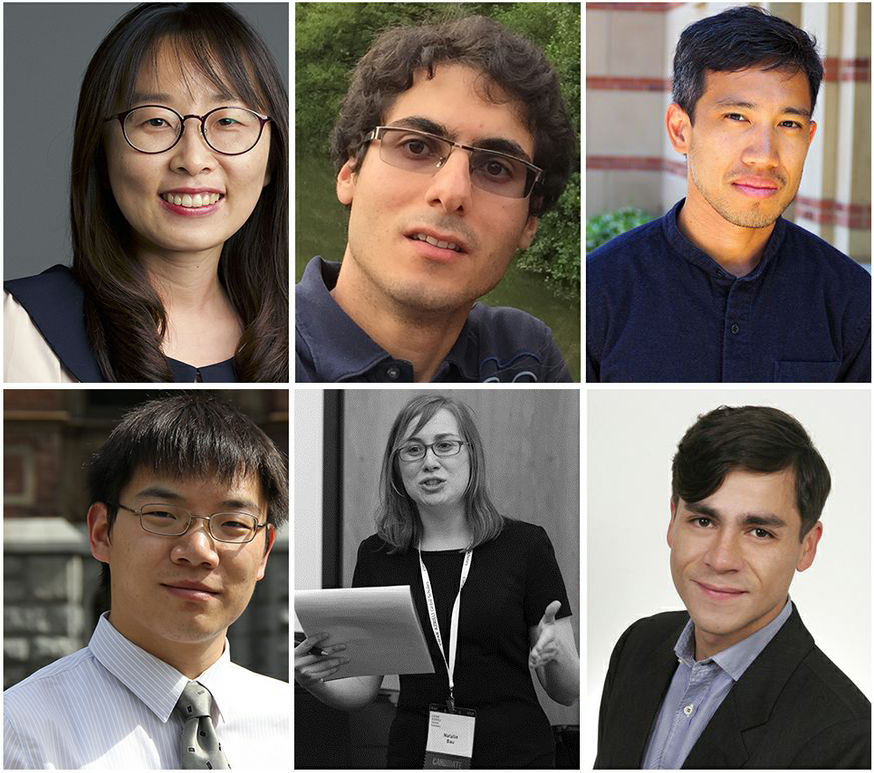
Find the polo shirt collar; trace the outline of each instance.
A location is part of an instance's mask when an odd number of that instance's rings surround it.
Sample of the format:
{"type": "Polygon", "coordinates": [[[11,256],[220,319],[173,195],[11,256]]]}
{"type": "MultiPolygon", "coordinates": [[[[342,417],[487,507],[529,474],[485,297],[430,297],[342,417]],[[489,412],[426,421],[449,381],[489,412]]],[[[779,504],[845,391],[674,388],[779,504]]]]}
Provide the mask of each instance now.
{"type": "MultiPolygon", "coordinates": [[[[703,270],[714,278],[733,280],[737,278],[726,271],[706,253],[697,247],[680,231],[677,221],[678,214],[685,202],[684,197],[661,219],[665,237],[672,249],[690,263],[703,270]]],[[[786,222],[781,216],[775,221],[774,228],[767,242],[760,261],[751,273],[737,279],[745,281],[754,281],[761,277],[769,263],[776,259],[786,234],[786,222]]]]}
{"type": "MultiPolygon", "coordinates": [[[[163,722],[167,722],[189,679],[171,666],[128,640],[108,621],[108,613],[103,613],[87,646],[98,662],[119,681],[163,722]]],[[[219,716],[223,702],[227,706],[232,696],[223,695],[222,685],[225,680],[218,678],[230,665],[229,643],[225,640],[224,650],[219,660],[195,679],[210,690],[219,716]]]]}
{"type": "Polygon", "coordinates": [[[688,620],[675,645],[674,651],[680,661],[690,668],[698,664],[715,663],[736,682],[760,654],[790,616],[793,608],[791,600],[787,600],[780,613],[770,623],[739,642],[707,659],[700,661],[694,660],[694,626],[692,619],[688,620]]]}

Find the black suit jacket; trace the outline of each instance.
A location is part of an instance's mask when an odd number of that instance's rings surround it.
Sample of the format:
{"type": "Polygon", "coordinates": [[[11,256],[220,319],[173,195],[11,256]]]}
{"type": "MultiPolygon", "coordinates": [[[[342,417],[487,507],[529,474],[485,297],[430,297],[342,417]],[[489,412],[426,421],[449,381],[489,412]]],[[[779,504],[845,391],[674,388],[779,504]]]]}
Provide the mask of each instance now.
{"type": "MultiPolygon", "coordinates": [[[[790,617],[728,693],[686,759],[683,767],[735,769],[814,768],[824,769],[871,768],[870,702],[815,644],[795,608],[790,617]]],[[[661,614],[635,622],[620,638],[612,654],[601,701],[596,768],[640,768],[652,726],[678,663],[673,648],[688,618],[686,611],[661,614]]]]}

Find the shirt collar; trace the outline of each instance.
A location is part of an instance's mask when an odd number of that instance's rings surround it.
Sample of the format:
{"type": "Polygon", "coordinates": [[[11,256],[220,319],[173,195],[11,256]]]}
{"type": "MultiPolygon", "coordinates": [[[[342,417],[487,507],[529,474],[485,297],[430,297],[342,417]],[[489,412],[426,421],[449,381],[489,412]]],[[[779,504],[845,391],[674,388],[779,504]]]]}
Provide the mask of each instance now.
{"type": "Polygon", "coordinates": [[[674,652],[682,663],[690,668],[696,665],[714,663],[729,675],[734,681],[738,681],[745,671],[760,654],[790,616],[792,611],[792,601],[788,600],[778,615],[770,623],[739,642],[705,660],[694,661],[694,624],[690,618],[680,635],[674,648],[674,652]]]}
{"type": "MultiPolygon", "coordinates": [[[[677,217],[685,202],[683,197],[662,219],[663,229],[667,240],[672,248],[690,263],[695,265],[714,277],[720,279],[736,279],[705,252],[694,245],[680,230],[678,226],[677,217]]],[[[786,233],[786,222],[782,217],[778,217],[759,262],[752,272],[738,279],[745,281],[754,281],[761,276],[770,262],[775,259],[786,233]]]]}
{"type": "MultiPolygon", "coordinates": [[[[165,662],[147,652],[124,637],[108,620],[108,613],[102,613],[87,647],[98,661],[163,722],[167,722],[189,678],[165,662]]],[[[216,710],[221,714],[223,680],[217,678],[230,664],[229,644],[226,639],[224,650],[219,660],[196,678],[212,693],[216,710]]]]}

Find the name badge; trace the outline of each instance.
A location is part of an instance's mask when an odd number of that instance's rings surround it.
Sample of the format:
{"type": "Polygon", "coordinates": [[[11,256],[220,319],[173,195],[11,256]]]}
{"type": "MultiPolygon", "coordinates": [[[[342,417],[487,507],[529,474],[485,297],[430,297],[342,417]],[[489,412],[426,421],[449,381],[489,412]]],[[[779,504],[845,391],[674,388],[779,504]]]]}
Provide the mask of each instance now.
{"type": "Polygon", "coordinates": [[[431,704],[429,708],[429,724],[425,758],[423,769],[467,769],[471,767],[476,711],[456,707],[451,709],[445,705],[431,704]]]}

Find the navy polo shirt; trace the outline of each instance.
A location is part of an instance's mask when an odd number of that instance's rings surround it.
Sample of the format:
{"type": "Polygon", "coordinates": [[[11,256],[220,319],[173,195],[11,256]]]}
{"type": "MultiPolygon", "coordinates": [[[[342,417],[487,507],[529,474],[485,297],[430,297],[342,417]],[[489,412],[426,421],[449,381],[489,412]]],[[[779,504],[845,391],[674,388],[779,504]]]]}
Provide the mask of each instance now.
{"type": "MultiPolygon", "coordinates": [[[[394,358],[373,341],[336,303],[330,293],[337,281],[341,264],[324,261],[317,257],[309,262],[295,293],[296,339],[296,382],[413,382],[414,375],[411,363],[394,358]]],[[[475,303],[460,335],[433,378],[433,382],[571,382],[569,371],[548,327],[541,321],[520,310],[475,303]]]]}
{"type": "Polygon", "coordinates": [[[870,382],[871,372],[871,341],[870,275],[858,264],[815,235],[779,217],[757,266],[750,274],[737,279],[686,238],[677,227],[677,215],[685,199],[663,217],[621,235],[591,253],[587,259],[587,382],[870,382]]]}

